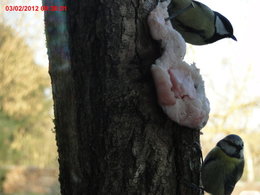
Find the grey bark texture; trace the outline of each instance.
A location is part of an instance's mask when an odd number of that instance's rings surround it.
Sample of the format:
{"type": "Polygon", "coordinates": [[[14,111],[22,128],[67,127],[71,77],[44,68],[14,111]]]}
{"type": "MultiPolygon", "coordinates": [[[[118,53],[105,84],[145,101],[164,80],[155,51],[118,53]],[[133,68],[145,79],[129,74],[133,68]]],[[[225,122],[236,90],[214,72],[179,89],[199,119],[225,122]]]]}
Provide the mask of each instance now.
{"type": "MultiPolygon", "coordinates": [[[[61,195],[129,194],[190,195],[199,195],[201,158],[199,146],[199,131],[181,127],[169,120],[158,105],[154,86],[150,70],[151,65],[161,54],[159,43],[152,40],[147,24],[148,13],[156,6],[156,0],[94,0],[82,1],[68,0],[66,4],[68,8],[66,13],[46,12],[45,17],[47,43],[54,102],[56,137],[59,155],[61,195]],[[68,27],[68,40],[66,34],[66,23],[68,27]]],[[[45,5],[55,5],[58,1],[54,0],[44,1],[45,5]]]]}

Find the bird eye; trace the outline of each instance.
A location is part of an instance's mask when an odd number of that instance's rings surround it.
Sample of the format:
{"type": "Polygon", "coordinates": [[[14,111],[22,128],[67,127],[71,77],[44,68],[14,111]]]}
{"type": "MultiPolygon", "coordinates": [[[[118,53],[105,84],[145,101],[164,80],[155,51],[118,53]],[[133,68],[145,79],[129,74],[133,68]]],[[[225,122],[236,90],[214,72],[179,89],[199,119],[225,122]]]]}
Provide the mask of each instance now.
{"type": "Polygon", "coordinates": [[[243,146],[242,145],[238,145],[235,147],[239,150],[243,149],[243,146]]]}

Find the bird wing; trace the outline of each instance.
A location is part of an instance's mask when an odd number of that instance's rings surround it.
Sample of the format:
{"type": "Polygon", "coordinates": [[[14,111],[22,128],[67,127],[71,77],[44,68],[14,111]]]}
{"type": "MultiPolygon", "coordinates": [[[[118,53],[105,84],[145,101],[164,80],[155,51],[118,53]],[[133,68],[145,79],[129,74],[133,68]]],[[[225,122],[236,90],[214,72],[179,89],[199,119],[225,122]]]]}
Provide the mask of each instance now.
{"type": "Polygon", "coordinates": [[[185,31],[185,32],[197,34],[204,39],[207,38],[205,34],[206,32],[206,30],[200,29],[196,29],[190,26],[186,25],[183,24],[182,21],[181,21],[177,19],[175,19],[176,26],[177,25],[179,25],[177,26],[183,30],[181,31],[185,31]]]}
{"type": "Polygon", "coordinates": [[[244,166],[244,160],[241,160],[240,164],[239,162],[238,164],[233,170],[229,175],[228,173],[228,177],[225,178],[225,184],[224,188],[225,192],[225,195],[231,195],[232,192],[237,182],[241,177],[243,172],[244,166]]]}
{"type": "Polygon", "coordinates": [[[210,162],[216,159],[217,159],[216,153],[217,154],[216,150],[220,149],[216,147],[212,149],[206,157],[203,162],[203,166],[204,166],[210,162]]]}

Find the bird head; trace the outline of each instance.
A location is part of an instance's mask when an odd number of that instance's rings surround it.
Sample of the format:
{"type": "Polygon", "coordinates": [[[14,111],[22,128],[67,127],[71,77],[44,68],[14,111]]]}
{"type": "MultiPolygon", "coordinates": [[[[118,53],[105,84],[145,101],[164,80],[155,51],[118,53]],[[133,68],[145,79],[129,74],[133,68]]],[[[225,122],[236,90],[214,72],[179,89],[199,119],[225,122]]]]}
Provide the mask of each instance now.
{"type": "Polygon", "coordinates": [[[244,145],[243,141],[239,136],[234,134],[230,134],[218,142],[217,145],[221,150],[229,156],[240,159],[242,159],[244,158],[243,151],[244,145]]]}
{"type": "Polygon", "coordinates": [[[229,20],[225,17],[219,13],[218,12],[214,12],[215,14],[215,27],[216,35],[219,36],[219,39],[224,38],[231,38],[236,41],[237,41],[237,40],[233,33],[233,28],[229,20]]]}

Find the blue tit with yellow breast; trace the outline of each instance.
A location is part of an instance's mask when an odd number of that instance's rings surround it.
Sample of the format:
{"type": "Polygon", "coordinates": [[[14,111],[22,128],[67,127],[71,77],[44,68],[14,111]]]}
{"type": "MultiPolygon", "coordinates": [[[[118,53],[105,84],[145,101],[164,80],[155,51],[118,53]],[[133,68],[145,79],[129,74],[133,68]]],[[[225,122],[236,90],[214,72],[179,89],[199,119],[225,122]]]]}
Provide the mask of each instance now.
{"type": "Polygon", "coordinates": [[[219,141],[215,147],[209,152],[204,161],[202,165],[201,173],[202,183],[205,191],[213,195],[231,195],[232,192],[237,182],[241,177],[243,173],[244,165],[244,157],[243,150],[244,146],[243,141],[239,136],[234,134],[230,134],[223,139],[219,141]]]}
{"type": "Polygon", "coordinates": [[[229,20],[221,14],[211,9],[207,6],[197,1],[187,0],[173,0],[171,4],[168,9],[170,16],[167,20],[170,19],[173,26],[183,37],[186,42],[195,45],[202,45],[209,44],[215,42],[224,38],[230,38],[234,40],[237,40],[233,33],[233,28],[229,20]]]}

